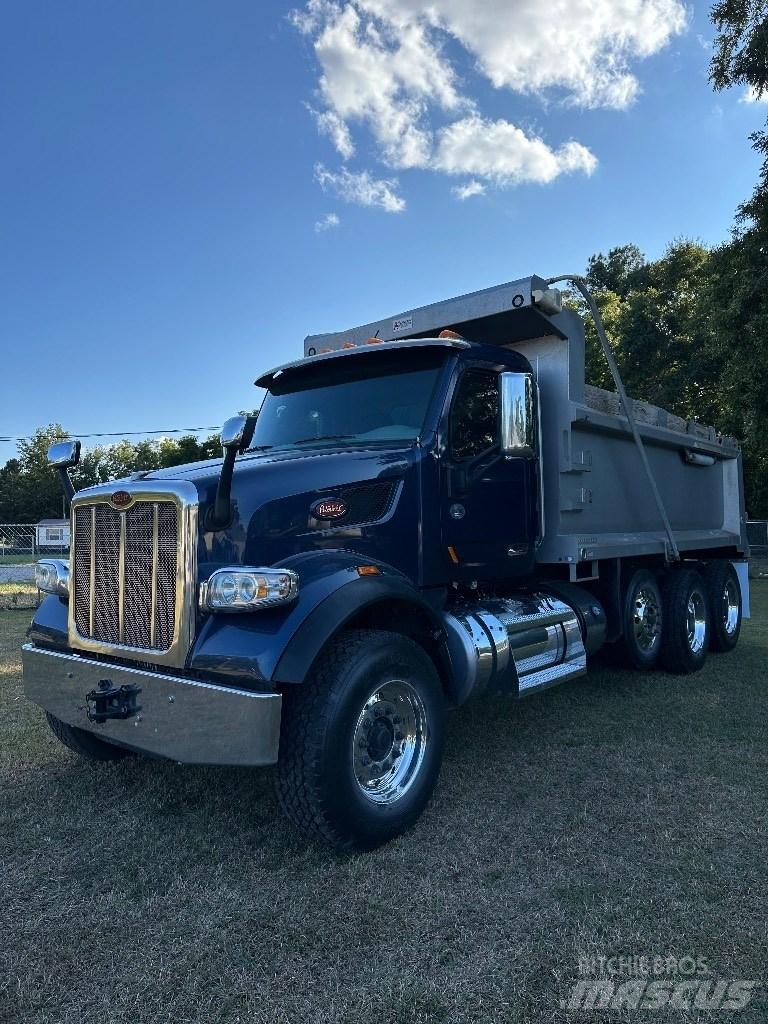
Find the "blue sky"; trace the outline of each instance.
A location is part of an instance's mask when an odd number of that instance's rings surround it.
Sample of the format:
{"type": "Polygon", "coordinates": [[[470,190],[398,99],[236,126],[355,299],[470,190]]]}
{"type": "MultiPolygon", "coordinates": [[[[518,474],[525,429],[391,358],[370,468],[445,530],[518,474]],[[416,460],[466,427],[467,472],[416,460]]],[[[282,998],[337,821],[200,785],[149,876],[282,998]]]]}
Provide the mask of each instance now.
{"type": "MultiPolygon", "coordinates": [[[[7,5],[0,64],[2,266],[0,271],[0,435],[26,435],[39,425],[58,420],[71,432],[135,431],[219,423],[258,397],[251,383],[260,370],[300,355],[304,334],[338,329],[515,277],[583,269],[590,254],[632,240],[653,258],[677,235],[717,243],[728,236],[736,205],[750,193],[759,165],[746,136],[763,122],[767,108],[736,93],[714,94],[707,80],[708,3],[683,9],[677,0],[624,0],[609,7],[640,26],[633,49],[618,51],[608,28],[565,17],[588,0],[556,0],[547,8],[527,0],[487,0],[485,14],[504,9],[504,24],[469,22],[475,0],[444,0],[445,20],[429,24],[418,0],[366,0],[346,13],[324,0],[302,5],[246,2],[80,2],[7,5]],[[478,193],[461,201],[456,188],[478,193]]],[[[0,462],[14,455],[14,444],[0,444],[0,462]]]]}

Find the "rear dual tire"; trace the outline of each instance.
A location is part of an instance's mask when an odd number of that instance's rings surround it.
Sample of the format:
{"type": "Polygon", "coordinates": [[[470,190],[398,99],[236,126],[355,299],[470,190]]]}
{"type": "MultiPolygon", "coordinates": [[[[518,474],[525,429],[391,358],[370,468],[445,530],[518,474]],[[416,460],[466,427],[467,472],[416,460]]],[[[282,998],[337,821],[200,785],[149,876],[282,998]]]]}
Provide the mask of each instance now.
{"type": "Polygon", "coordinates": [[[711,626],[710,649],[717,652],[728,652],[734,649],[738,641],[742,622],[742,596],[738,575],[732,563],[724,560],[707,563],[702,573],[711,614],[711,626]]]}
{"type": "Polygon", "coordinates": [[[661,648],[663,620],[662,596],[659,584],[653,573],[645,569],[638,569],[631,577],[626,587],[623,611],[623,649],[624,659],[630,668],[646,672],[654,668],[658,660],[661,648]]]}
{"type": "Polygon", "coordinates": [[[631,576],[624,592],[623,615],[623,653],[625,662],[633,669],[648,671],[659,662],[668,671],[679,673],[695,672],[702,667],[708,651],[725,652],[733,650],[738,641],[742,618],[742,598],[738,576],[732,564],[723,558],[706,564],[700,573],[686,566],[674,567],[661,581],[648,569],[639,569],[631,576]]]}
{"type": "Polygon", "coordinates": [[[660,659],[664,668],[668,671],[680,674],[688,674],[699,670],[705,662],[710,643],[710,619],[707,589],[702,576],[694,570],[685,568],[675,568],[665,577],[662,584],[662,593],[664,622],[660,652],[660,659]]]}

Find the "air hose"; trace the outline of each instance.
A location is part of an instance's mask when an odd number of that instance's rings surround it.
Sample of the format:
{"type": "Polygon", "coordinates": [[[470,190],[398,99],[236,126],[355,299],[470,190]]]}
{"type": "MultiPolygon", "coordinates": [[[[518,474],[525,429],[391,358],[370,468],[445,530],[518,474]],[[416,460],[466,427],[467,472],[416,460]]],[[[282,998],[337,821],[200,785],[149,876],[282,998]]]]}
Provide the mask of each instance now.
{"type": "Polygon", "coordinates": [[[564,281],[572,283],[585,300],[592,316],[600,343],[610,371],[644,468],[653,497],[668,539],[670,560],[678,561],[680,557],[679,549],[650,465],[644,445],[636,424],[630,401],[627,395],[612,351],[608,339],[600,312],[583,276],[572,274],[566,274],[549,278],[546,284],[551,285],[564,281]]]}

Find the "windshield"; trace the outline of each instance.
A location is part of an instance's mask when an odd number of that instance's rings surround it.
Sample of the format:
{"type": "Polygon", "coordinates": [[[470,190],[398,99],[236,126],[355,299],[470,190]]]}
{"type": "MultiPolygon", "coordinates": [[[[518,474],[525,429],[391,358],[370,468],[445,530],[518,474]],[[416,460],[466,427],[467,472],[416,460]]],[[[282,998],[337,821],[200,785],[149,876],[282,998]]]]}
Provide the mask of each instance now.
{"type": "Polygon", "coordinates": [[[339,444],[363,442],[414,441],[421,433],[426,415],[445,356],[441,350],[410,351],[340,359],[290,370],[279,376],[271,385],[258,416],[253,447],[280,447],[328,443],[339,444]]]}

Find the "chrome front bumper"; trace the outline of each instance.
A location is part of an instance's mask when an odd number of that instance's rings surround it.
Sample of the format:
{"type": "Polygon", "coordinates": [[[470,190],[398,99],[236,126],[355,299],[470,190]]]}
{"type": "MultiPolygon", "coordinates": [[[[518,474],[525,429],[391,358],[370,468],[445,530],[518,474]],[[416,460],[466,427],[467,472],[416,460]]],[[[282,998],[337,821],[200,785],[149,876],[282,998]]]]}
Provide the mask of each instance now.
{"type": "Polygon", "coordinates": [[[61,720],[106,740],[112,740],[151,754],[186,763],[253,766],[272,764],[277,761],[280,729],[281,695],[273,693],[260,693],[136,669],[40,648],[27,643],[22,649],[25,693],[27,697],[61,720]],[[142,709],[127,719],[112,719],[100,724],[89,719],[86,695],[106,679],[116,686],[130,685],[142,687],[137,700],[142,709]]]}

